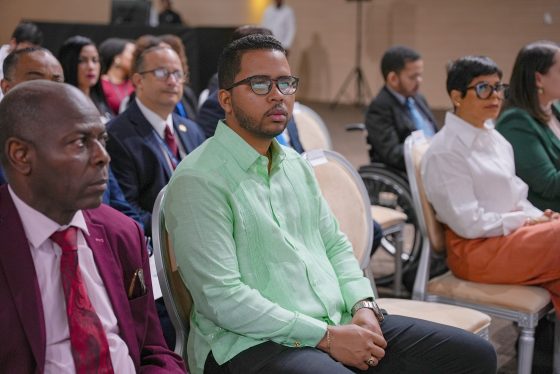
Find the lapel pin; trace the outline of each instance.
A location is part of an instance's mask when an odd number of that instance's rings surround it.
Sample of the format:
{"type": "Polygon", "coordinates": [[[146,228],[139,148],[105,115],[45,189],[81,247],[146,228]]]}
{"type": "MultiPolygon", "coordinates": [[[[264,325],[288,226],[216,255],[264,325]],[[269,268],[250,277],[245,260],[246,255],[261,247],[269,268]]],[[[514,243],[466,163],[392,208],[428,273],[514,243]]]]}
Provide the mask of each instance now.
{"type": "Polygon", "coordinates": [[[179,127],[179,130],[183,132],[187,132],[187,127],[183,124],[179,124],[178,129],[179,127]]]}
{"type": "Polygon", "coordinates": [[[96,243],[97,242],[104,243],[104,240],[101,238],[95,238],[96,243]]]}

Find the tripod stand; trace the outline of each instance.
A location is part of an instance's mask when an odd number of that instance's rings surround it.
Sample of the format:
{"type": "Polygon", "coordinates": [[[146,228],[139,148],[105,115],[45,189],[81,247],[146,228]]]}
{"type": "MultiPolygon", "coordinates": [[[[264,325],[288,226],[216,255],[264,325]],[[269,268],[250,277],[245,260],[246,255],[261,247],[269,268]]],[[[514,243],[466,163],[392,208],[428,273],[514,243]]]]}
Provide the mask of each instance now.
{"type": "Polygon", "coordinates": [[[354,68],[350,71],[336,95],[334,101],[331,105],[331,109],[337,106],[341,97],[346,91],[350,83],[355,79],[356,83],[356,96],[354,104],[358,106],[362,105],[364,100],[371,96],[371,91],[361,67],[362,34],[362,3],[370,0],[347,0],[350,1],[356,1],[357,5],[356,36],[356,60],[354,68]]]}

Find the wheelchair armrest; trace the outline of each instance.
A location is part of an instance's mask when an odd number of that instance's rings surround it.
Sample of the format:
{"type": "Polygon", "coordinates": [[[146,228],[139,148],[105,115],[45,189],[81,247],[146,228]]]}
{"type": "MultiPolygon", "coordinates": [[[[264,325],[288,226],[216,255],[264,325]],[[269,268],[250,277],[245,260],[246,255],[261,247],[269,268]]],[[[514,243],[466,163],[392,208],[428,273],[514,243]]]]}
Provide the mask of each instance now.
{"type": "Polygon", "coordinates": [[[349,124],[345,126],[345,130],[348,131],[366,131],[366,128],[364,123],[352,123],[354,124],[349,124]]]}

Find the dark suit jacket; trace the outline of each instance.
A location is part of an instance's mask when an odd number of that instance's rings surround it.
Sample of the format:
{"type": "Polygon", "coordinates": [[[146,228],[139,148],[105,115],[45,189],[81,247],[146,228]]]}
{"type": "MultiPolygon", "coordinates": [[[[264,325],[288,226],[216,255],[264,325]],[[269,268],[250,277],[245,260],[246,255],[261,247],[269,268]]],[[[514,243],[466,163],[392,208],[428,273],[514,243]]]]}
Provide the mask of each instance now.
{"type": "MultiPolygon", "coordinates": [[[[107,292],[119,325],[119,334],[128,347],[130,355],[138,372],[184,373],[185,369],[181,359],[166,347],[162,334],[153,299],[148,258],[142,230],[132,220],[106,205],[102,205],[96,209],[84,211],[84,217],[90,233],[86,240],[93,253],[95,262],[107,292]],[[126,291],[135,270],[143,267],[149,293],[129,300],[126,291]]],[[[43,309],[37,277],[23,226],[7,187],[3,185],[0,189],[0,236],[3,242],[0,259],[0,329],[3,342],[0,346],[0,355],[1,371],[8,373],[42,373],[44,368],[46,343],[43,309]]]]}
{"type": "MultiPolygon", "coordinates": [[[[140,212],[146,232],[150,236],[151,230],[151,212],[159,191],[168,183],[172,173],[162,152],[158,138],[152,127],[140,110],[134,99],[127,110],[109,122],[107,126],[109,137],[107,144],[107,149],[111,157],[111,167],[128,202],[140,212]]],[[[179,138],[186,152],[190,153],[206,139],[197,123],[173,114],[175,133],[179,138]]]]}
{"type": "MultiPolygon", "coordinates": [[[[560,212],[560,141],[548,126],[539,123],[524,110],[519,108],[511,108],[503,112],[495,128],[513,145],[516,173],[529,187],[528,200],[541,210],[550,209],[560,212]]],[[[553,106],[553,112],[556,117],[560,118],[559,112],[553,106]]]]}
{"type": "Polygon", "coordinates": [[[110,206],[131,218],[138,222],[142,227],[143,223],[142,218],[135,208],[130,205],[126,199],[118,182],[110,167],[109,170],[109,178],[107,184],[107,189],[103,195],[102,202],[110,206]]]}
{"type": "MultiPolygon", "coordinates": [[[[389,166],[405,171],[403,144],[407,136],[416,129],[407,107],[399,102],[399,100],[384,86],[370,104],[367,111],[365,123],[368,133],[368,142],[371,146],[370,153],[371,162],[381,162],[389,166]]],[[[420,111],[432,124],[435,132],[437,128],[435,119],[432,114],[425,99],[422,95],[418,94],[413,97],[420,111]]]]}

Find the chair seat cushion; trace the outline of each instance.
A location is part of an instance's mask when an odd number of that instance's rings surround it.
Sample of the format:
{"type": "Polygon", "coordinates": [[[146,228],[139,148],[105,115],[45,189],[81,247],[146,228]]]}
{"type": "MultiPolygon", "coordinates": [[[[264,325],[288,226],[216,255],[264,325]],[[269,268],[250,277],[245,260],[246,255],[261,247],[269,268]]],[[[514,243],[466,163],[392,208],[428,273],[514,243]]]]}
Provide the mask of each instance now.
{"type": "Polygon", "coordinates": [[[399,224],[404,224],[407,219],[407,215],[404,213],[397,210],[392,209],[376,205],[371,205],[371,212],[372,218],[380,224],[383,229],[399,224]]]}
{"type": "Polygon", "coordinates": [[[460,301],[497,307],[505,308],[526,313],[536,313],[547,306],[551,300],[548,291],[543,288],[535,286],[492,284],[479,283],[463,280],[456,277],[450,272],[444,274],[429,281],[427,289],[428,294],[451,298],[460,301]]]}
{"type": "Polygon", "coordinates": [[[387,298],[376,299],[379,306],[384,309],[390,314],[399,315],[425,320],[459,328],[474,333],[478,333],[489,327],[491,320],[490,316],[486,314],[472,309],[445,304],[411,300],[387,298]]]}

